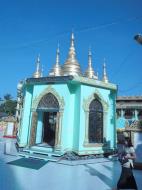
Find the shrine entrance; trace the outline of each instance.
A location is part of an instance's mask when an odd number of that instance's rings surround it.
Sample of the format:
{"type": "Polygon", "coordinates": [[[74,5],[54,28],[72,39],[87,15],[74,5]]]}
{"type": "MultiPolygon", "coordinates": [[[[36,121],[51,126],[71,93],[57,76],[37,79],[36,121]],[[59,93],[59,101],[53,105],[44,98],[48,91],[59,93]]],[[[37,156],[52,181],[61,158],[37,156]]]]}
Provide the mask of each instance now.
{"type": "Polygon", "coordinates": [[[55,147],[58,143],[59,129],[59,122],[60,118],[59,111],[59,103],[57,99],[53,94],[49,92],[50,93],[45,94],[41,99],[38,105],[38,108],[36,108],[42,112],[43,119],[42,120],[42,136],[41,143],[51,147],[55,147]]]}
{"type": "Polygon", "coordinates": [[[46,144],[52,147],[56,146],[55,145],[56,129],[57,121],[56,123],[57,116],[57,112],[44,112],[43,115],[43,143],[48,143],[46,144]]]}
{"type": "Polygon", "coordinates": [[[61,142],[62,122],[64,107],[64,99],[60,97],[58,93],[50,86],[42,92],[34,101],[32,109],[33,109],[31,121],[31,126],[29,140],[29,146],[31,147],[36,145],[36,146],[44,148],[49,148],[51,152],[51,148],[54,150],[58,150],[58,152],[61,148],[61,142]]]}

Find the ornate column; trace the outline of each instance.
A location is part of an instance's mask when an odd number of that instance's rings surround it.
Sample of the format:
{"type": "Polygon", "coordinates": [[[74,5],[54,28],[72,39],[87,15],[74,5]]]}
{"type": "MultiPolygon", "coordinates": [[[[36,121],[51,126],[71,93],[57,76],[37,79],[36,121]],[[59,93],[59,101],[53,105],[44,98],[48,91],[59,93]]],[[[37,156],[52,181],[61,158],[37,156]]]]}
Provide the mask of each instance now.
{"type": "Polygon", "coordinates": [[[31,130],[30,128],[29,140],[28,145],[31,146],[35,145],[36,139],[37,124],[37,119],[38,113],[37,112],[33,112],[32,115],[31,130]]]}
{"type": "Polygon", "coordinates": [[[84,145],[89,143],[88,133],[89,127],[88,129],[89,121],[89,110],[86,110],[85,113],[85,134],[84,145]]]}
{"type": "Polygon", "coordinates": [[[57,150],[61,149],[61,142],[62,128],[62,122],[63,114],[63,110],[59,110],[61,111],[57,112],[57,119],[56,128],[55,143],[55,149],[57,150]]]}
{"type": "MultiPolygon", "coordinates": [[[[107,138],[107,124],[108,120],[107,117],[108,119],[107,112],[108,114],[108,109],[106,109],[108,108],[104,109],[103,114],[103,139],[104,143],[107,143],[105,142],[107,138]]],[[[106,144],[104,144],[106,145],[108,144],[106,144]]]]}
{"type": "Polygon", "coordinates": [[[59,121],[60,117],[59,112],[57,112],[56,121],[56,126],[55,139],[55,148],[58,147],[58,141],[59,127],[59,121]]]}
{"type": "Polygon", "coordinates": [[[124,112],[122,108],[120,112],[121,117],[124,117],[124,112]]]}
{"type": "Polygon", "coordinates": [[[135,120],[138,120],[138,110],[135,109],[134,112],[135,120]]]}

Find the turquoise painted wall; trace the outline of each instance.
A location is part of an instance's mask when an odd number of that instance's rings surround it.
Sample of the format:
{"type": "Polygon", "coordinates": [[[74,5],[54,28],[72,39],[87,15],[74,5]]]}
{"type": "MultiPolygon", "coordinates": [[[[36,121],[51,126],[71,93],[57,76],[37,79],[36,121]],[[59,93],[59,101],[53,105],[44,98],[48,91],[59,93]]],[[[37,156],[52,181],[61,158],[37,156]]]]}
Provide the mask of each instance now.
{"type": "Polygon", "coordinates": [[[27,145],[28,141],[29,131],[30,133],[29,129],[30,131],[31,113],[31,105],[32,101],[33,87],[31,85],[27,85],[25,89],[25,94],[24,101],[23,110],[20,131],[20,142],[19,142],[21,146],[23,146],[27,145]]]}
{"type": "MultiPolygon", "coordinates": [[[[111,92],[107,89],[102,89],[84,85],[81,85],[81,96],[80,113],[80,128],[79,132],[80,136],[79,141],[79,150],[82,151],[92,150],[95,148],[93,147],[84,147],[83,145],[85,134],[85,113],[82,107],[83,107],[83,100],[86,99],[97,91],[100,94],[104,101],[108,103],[108,110],[106,123],[105,123],[107,127],[103,130],[106,130],[106,140],[109,144],[110,142],[110,147],[113,148],[114,146],[115,137],[114,135],[115,131],[115,127],[113,122],[115,122],[115,120],[114,118],[112,122],[112,117],[116,116],[115,115],[114,113],[115,107],[115,103],[113,103],[114,99],[112,96],[110,101],[110,96],[109,96],[111,92]]],[[[96,150],[99,150],[103,148],[97,147],[96,150]]]]}
{"type": "Polygon", "coordinates": [[[81,118],[80,117],[80,112],[81,96],[81,86],[82,85],[78,84],[76,85],[75,86],[75,100],[74,104],[75,104],[74,108],[73,112],[74,110],[74,121],[73,136],[73,149],[74,151],[78,151],[79,149],[79,137],[80,121],[81,118]]]}
{"type": "MultiPolygon", "coordinates": [[[[105,131],[106,129],[106,141],[110,141],[110,147],[113,148],[114,146],[115,138],[114,134],[115,128],[114,123],[115,125],[115,117],[114,119],[115,111],[115,101],[114,103],[115,96],[115,92],[112,96],[111,90],[101,88],[97,88],[90,86],[85,85],[78,83],[73,84],[55,84],[51,85],[59,96],[64,99],[65,104],[64,109],[62,121],[62,125],[61,142],[62,151],[71,151],[71,150],[79,152],[84,153],[88,150],[93,150],[95,149],[99,151],[102,148],[98,147],[97,148],[93,147],[88,148],[83,146],[84,141],[85,137],[85,113],[83,109],[83,101],[88,98],[92,94],[93,94],[97,91],[101,96],[104,101],[108,103],[108,107],[109,107],[107,115],[106,126],[105,131]]],[[[21,126],[22,130],[20,138],[20,144],[27,144],[29,140],[30,134],[32,116],[31,111],[31,106],[33,101],[42,93],[47,89],[49,85],[45,84],[39,84],[41,85],[27,86],[26,88],[25,101],[23,113],[23,121],[21,126]]],[[[42,112],[38,112],[37,134],[36,139],[36,143],[41,143],[42,137],[42,125],[43,127],[42,118],[42,112]]]]}
{"type": "Polygon", "coordinates": [[[117,146],[116,142],[117,144],[116,137],[117,139],[116,134],[116,102],[117,92],[115,91],[111,91],[109,96],[110,104],[109,102],[110,106],[110,116],[111,114],[110,121],[110,125],[111,123],[110,127],[110,131],[108,131],[108,135],[111,140],[111,144],[110,144],[113,149],[113,147],[116,148],[117,146]],[[112,137],[113,135],[113,139],[112,137]]]}
{"type": "Polygon", "coordinates": [[[43,116],[42,112],[38,111],[38,121],[37,126],[36,139],[36,144],[42,143],[42,137],[43,127],[42,129],[43,125],[43,116]]]}

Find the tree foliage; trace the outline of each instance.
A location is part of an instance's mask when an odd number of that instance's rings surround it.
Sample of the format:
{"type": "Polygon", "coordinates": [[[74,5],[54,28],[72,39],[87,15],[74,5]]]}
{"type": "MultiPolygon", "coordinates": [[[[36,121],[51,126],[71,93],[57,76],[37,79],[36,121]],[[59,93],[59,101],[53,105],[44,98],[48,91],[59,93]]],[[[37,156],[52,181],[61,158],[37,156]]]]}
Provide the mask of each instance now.
{"type": "Polygon", "coordinates": [[[0,112],[7,113],[9,115],[15,115],[17,102],[16,100],[13,100],[11,94],[8,94],[8,93],[4,95],[3,101],[1,101],[2,103],[0,105],[0,112]]]}
{"type": "Polygon", "coordinates": [[[4,95],[4,99],[5,101],[12,100],[12,98],[11,94],[8,93],[4,95]]]}

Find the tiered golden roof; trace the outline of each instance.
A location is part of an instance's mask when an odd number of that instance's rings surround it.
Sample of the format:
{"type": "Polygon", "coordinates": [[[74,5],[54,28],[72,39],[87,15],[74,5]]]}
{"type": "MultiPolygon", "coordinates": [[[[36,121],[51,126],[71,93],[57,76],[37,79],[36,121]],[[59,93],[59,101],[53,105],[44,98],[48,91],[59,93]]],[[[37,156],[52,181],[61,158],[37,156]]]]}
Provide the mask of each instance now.
{"type": "Polygon", "coordinates": [[[76,58],[76,56],[74,44],[74,35],[72,32],[71,39],[71,43],[69,51],[68,57],[66,61],[63,66],[63,74],[64,76],[69,75],[81,76],[82,75],[80,66],[76,58]]]}
{"type": "MultiPolygon", "coordinates": [[[[57,48],[56,55],[56,62],[52,69],[51,70],[49,74],[49,76],[67,76],[71,75],[74,76],[78,76],[82,77],[83,74],[82,74],[81,70],[80,65],[77,60],[76,57],[76,55],[74,43],[74,35],[72,32],[71,37],[70,47],[69,50],[68,57],[63,66],[60,65],[60,54],[59,47],[57,48]]],[[[86,77],[90,79],[93,79],[98,80],[98,73],[95,73],[95,72],[92,65],[92,55],[91,50],[89,50],[88,55],[88,67],[84,74],[84,77],[86,77]]],[[[38,56],[36,63],[36,70],[34,74],[33,75],[34,78],[38,78],[42,77],[42,73],[40,67],[40,57],[38,56]]],[[[106,83],[110,83],[109,82],[106,70],[106,65],[105,60],[104,58],[103,70],[103,74],[102,81],[106,83]]]]}

